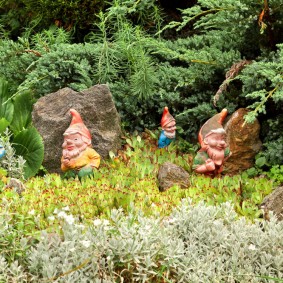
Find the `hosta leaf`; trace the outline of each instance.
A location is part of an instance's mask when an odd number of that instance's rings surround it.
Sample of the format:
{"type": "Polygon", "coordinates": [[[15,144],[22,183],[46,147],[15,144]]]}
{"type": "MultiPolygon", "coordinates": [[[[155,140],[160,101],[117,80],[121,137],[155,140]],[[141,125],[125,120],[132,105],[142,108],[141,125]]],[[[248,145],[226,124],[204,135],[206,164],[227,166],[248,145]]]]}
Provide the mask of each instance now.
{"type": "Polygon", "coordinates": [[[0,79],[0,118],[4,118],[9,122],[11,122],[13,118],[14,108],[12,100],[9,98],[11,97],[8,89],[8,83],[5,81],[0,79]]]}
{"type": "Polygon", "coordinates": [[[26,160],[24,172],[26,178],[34,176],[37,172],[41,165],[43,161],[44,153],[44,148],[42,139],[36,128],[32,127],[22,131],[16,135],[13,141],[16,152],[17,155],[21,155],[26,160]]]}
{"type": "Polygon", "coordinates": [[[9,122],[3,117],[1,118],[0,119],[0,133],[3,133],[7,127],[8,125],[9,127],[10,122],[9,122]]]}
{"type": "Polygon", "coordinates": [[[31,123],[32,117],[31,119],[32,105],[32,97],[30,92],[27,91],[17,95],[14,99],[14,113],[16,113],[16,116],[15,114],[11,123],[11,129],[13,130],[14,134],[17,134],[23,130],[28,128],[31,123]]]}

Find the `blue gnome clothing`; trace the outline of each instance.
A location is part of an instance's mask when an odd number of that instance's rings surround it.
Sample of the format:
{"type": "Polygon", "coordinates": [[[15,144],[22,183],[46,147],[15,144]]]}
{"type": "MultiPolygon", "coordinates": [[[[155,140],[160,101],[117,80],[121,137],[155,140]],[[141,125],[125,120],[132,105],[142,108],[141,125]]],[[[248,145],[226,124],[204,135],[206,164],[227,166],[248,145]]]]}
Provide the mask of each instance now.
{"type": "Polygon", "coordinates": [[[165,130],[162,130],[158,141],[158,146],[159,148],[163,148],[167,146],[174,140],[175,140],[175,138],[171,139],[165,136],[164,131],[165,130]]]}

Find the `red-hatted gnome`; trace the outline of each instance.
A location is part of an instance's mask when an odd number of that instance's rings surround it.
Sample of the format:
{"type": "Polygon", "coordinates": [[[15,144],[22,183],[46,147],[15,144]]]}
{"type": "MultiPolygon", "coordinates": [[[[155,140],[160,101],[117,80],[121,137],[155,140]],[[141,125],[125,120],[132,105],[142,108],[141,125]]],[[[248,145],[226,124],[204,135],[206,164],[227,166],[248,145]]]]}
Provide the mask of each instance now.
{"type": "Polygon", "coordinates": [[[66,177],[75,177],[77,174],[80,179],[85,176],[93,175],[93,169],[99,167],[100,163],[100,155],[92,148],[91,141],[91,135],[89,131],[83,122],[81,117],[79,113],[73,109],[69,109],[72,116],[72,120],[68,129],[64,133],[64,141],[62,145],[63,151],[61,162],[61,168],[63,172],[66,172],[66,177]]]}
{"type": "Polygon", "coordinates": [[[200,129],[198,137],[201,148],[197,153],[194,159],[193,164],[193,170],[197,173],[203,173],[208,175],[215,176],[222,172],[224,162],[231,154],[230,150],[226,142],[226,133],[222,125],[228,113],[227,109],[223,109],[221,112],[215,115],[207,121],[200,129]]]}
{"type": "Polygon", "coordinates": [[[176,134],[176,123],[174,118],[169,112],[168,107],[165,107],[163,113],[161,121],[161,125],[162,129],[158,142],[158,147],[161,148],[167,147],[175,138],[176,134]]]}

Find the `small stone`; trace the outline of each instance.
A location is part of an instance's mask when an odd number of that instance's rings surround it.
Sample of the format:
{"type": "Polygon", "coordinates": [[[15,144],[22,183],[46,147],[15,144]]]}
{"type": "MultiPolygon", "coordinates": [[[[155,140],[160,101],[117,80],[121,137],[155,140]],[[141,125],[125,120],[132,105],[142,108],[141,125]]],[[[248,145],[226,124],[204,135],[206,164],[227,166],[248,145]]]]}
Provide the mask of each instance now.
{"type": "Polygon", "coordinates": [[[188,188],[190,184],[189,178],[190,176],[188,172],[185,169],[170,162],[165,162],[164,164],[160,166],[158,174],[158,177],[159,189],[161,192],[165,191],[171,187],[175,185],[177,185],[182,188],[188,188]]]}
{"type": "Polygon", "coordinates": [[[18,179],[14,178],[12,178],[8,181],[10,182],[5,186],[5,188],[9,188],[14,190],[14,191],[20,195],[25,191],[25,187],[23,183],[18,179]]]}
{"type": "Polygon", "coordinates": [[[272,211],[279,221],[282,221],[283,219],[283,187],[281,186],[279,187],[277,187],[272,193],[265,197],[260,207],[264,212],[264,218],[267,220],[269,220],[269,212],[272,211]]]}

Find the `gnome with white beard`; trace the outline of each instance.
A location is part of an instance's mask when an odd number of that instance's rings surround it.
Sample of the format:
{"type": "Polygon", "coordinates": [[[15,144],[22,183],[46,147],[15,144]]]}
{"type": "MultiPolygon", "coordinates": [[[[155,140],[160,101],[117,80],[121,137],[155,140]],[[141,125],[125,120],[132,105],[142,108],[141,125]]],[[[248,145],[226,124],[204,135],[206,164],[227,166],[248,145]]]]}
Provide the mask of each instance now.
{"type": "Polygon", "coordinates": [[[228,159],[231,154],[230,150],[226,142],[226,133],[222,125],[228,113],[227,109],[223,109],[221,112],[215,115],[207,121],[200,129],[198,138],[201,148],[197,153],[194,159],[193,164],[193,170],[197,173],[201,173],[212,176],[216,176],[222,172],[224,162],[228,159]]]}
{"type": "Polygon", "coordinates": [[[94,169],[98,168],[100,164],[100,155],[92,148],[91,139],[91,135],[89,131],[83,122],[81,117],[79,113],[74,109],[69,109],[72,116],[72,120],[70,125],[68,129],[64,132],[64,141],[62,145],[63,151],[61,162],[61,171],[66,172],[67,177],[75,177],[77,174],[80,180],[82,177],[92,175],[94,169]]]}
{"type": "Polygon", "coordinates": [[[176,123],[174,118],[169,112],[168,107],[165,107],[163,113],[161,120],[161,125],[162,129],[158,142],[158,147],[161,148],[167,147],[175,138],[176,132],[176,123]]]}

